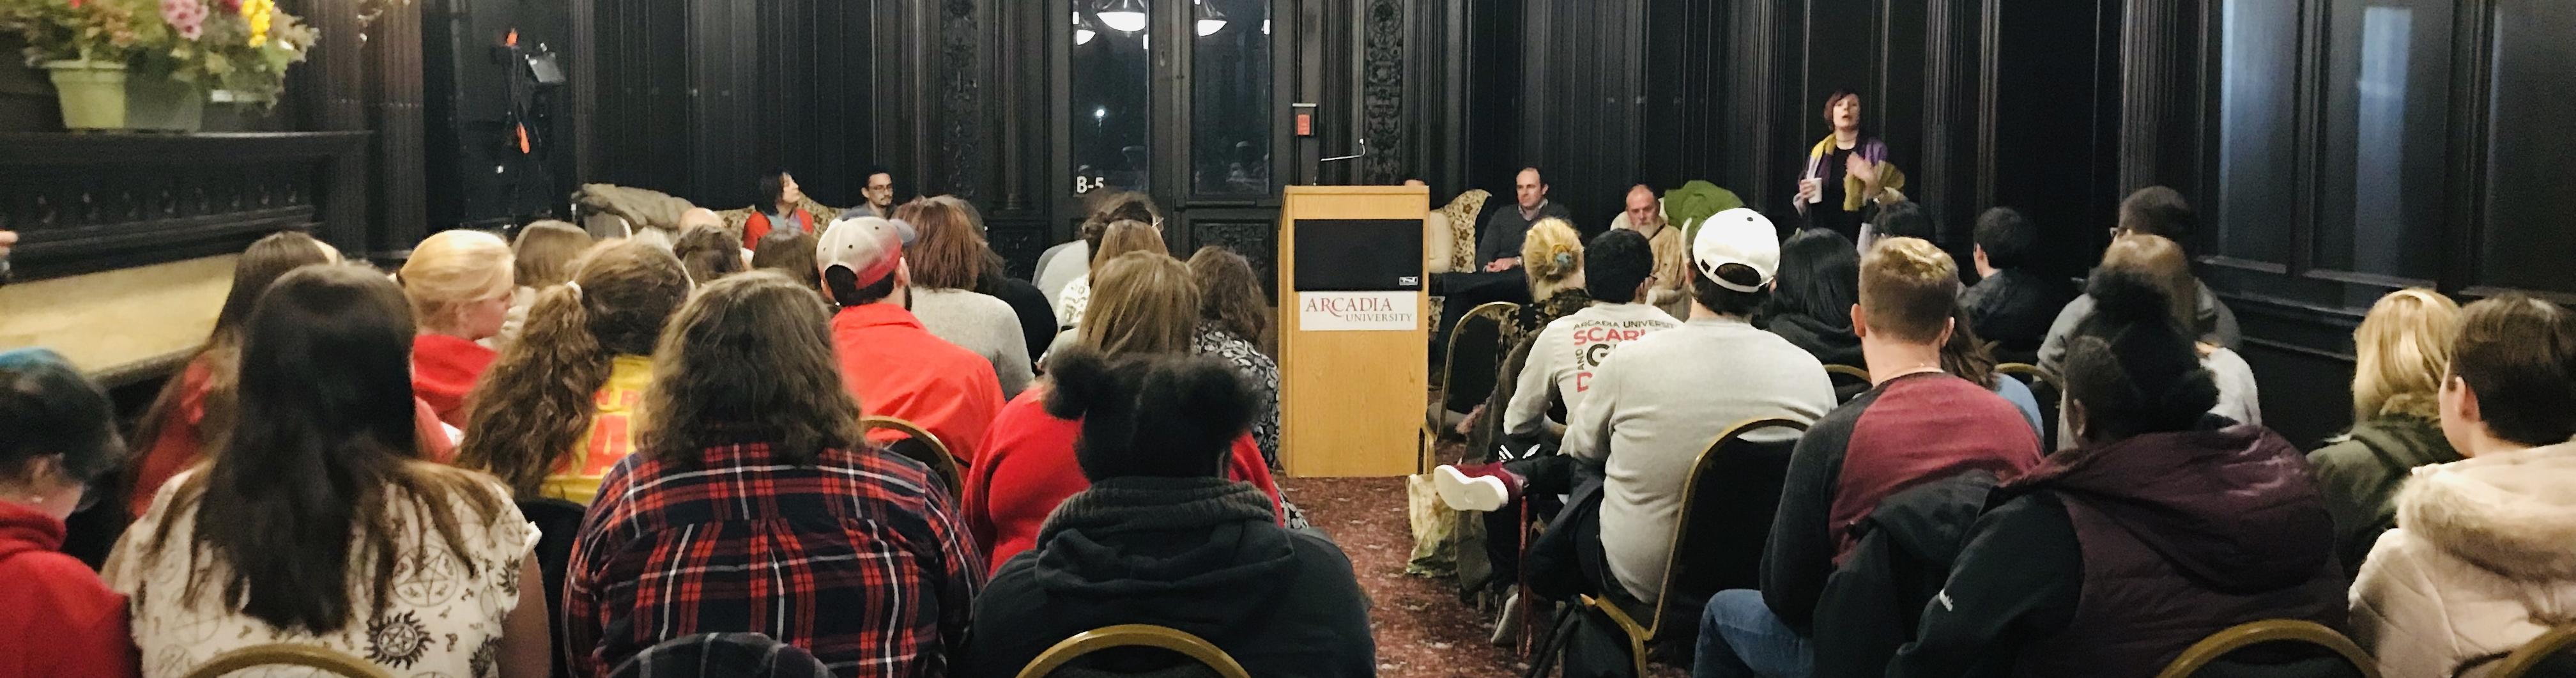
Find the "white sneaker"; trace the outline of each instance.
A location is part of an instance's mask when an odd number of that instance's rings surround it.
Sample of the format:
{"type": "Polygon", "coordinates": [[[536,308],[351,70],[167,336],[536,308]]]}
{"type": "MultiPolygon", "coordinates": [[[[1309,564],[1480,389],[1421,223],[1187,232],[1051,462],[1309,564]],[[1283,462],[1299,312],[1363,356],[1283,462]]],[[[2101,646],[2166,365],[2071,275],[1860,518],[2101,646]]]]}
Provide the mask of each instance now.
{"type": "Polygon", "coordinates": [[[1454,510],[1485,512],[1498,510],[1507,503],[1510,493],[1501,479],[1490,477],[1469,477],[1459,472],[1452,465],[1443,465],[1434,469],[1435,489],[1444,503],[1454,510]]]}
{"type": "Polygon", "coordinates": [[[1506,599],[1498,616],[1494,629],[1489,637],[1489,644],[1498,647],[1509,647],[1515,644],[1520,626],[1523,622],[1523,609],[1520,599],[1520,594],[1517,589],[1506,599]]]}

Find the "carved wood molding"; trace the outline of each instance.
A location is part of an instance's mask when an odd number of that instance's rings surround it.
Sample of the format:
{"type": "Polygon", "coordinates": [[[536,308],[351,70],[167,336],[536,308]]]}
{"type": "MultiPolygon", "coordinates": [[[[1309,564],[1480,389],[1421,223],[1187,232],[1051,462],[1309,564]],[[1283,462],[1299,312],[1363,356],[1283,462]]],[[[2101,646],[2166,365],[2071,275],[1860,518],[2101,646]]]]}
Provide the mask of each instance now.
{"type": "Polygon", "coordinates": [[[1406,13],[1404,0],[1369,0],[1366,11],[1361,86],[1363,138],[1369,139],[1369,156],[1362,160],[1361,184],[1391,184],[1402,180],[1409,170],[1405,130],[1402,119],[1405,108],[1403,78],[1406,13]]]}
{"type": "MultiPolygon", "coordinates": [[[[261,235],[281,229],[317,229],[330,222],[332,204],[365,204],[364,186],[337,180],[338,169],[365,158],[369,132],[218,134],[183,136],[34,134],[0,134],[0,230],[20,231],[22,239],[12,258],[19,279],[38,279],[165,262],[238,250],[261,235]]],[[[352,224],[326,232],[363,231],[364,224],[352,224]]],[[[354,252],[362,243],[334,242],[354,252]]]]}

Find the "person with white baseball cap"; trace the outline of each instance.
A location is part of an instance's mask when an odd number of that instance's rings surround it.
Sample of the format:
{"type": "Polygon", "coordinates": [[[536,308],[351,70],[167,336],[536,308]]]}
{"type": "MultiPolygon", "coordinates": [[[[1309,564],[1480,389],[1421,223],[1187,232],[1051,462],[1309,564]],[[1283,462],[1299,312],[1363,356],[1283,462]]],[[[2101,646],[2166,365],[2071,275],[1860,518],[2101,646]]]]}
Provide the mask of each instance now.
{"type": "MultiPolygon", "coordinates": [[[[1811,424],[1838,404],[1823,365],[1807,352],[1750,323],[1768,295],[1779,263],[1780,241],[1772,222],[1754,210],[1738,208],[1718,213],[1701,224],[1691,244],[1690,317],[1683,325],[1628,341],[1596,366],[1586,394],[1568,415],[1567,431],[1558,456],[1478,466],[1442,467],[1434,476],[1443,500],[1458,510],[1491,510],[1523,492],[1554,494],[1573,491],[1576,507],[1590,488],[1572,488],[1576,463],[1600,472],[1598,535],[1608,572],[1585,572],[1590,581],[1574,584],[1577,589],[1604,591],[1611,585],[1639,601],[1657,600],[1690,469],[1706,446],[1729,426],[1746,420],[1776,418],[1811,424]]],[[[1776,441],[1795,434],[1768,430],[1748,437],[1776,441]]],[[[1740,519],[1769,521],[1768,514],[1740,519]]]]}
{"type": "Polygon", "coordinates": [[[959,459],[974,459],[988,426],[1003,404],[1001,386],[991,363],[978,354],[932,335],[908,308],[910,274],[903,261],[903,246],[913,232],[906,223],[859,215],[834,221],[818,241],[816,259],[829,300],[841,307],[831,321],[832,339],[844,381],[866,414],[896,417],[917,424],[939,439],[959,459]]]}

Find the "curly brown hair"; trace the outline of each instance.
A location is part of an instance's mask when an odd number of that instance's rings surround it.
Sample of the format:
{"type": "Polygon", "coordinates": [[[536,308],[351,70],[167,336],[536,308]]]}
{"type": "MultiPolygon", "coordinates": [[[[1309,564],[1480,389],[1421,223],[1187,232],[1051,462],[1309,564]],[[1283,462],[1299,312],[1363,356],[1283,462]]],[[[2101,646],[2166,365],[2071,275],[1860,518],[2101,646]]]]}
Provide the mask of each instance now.
{"type": "Polygon", "coordinates": [[[709,283],[719,278],[744,271],[747,266],[741,255],[741,236],[726,228],[699,226],[684,230],[673,244],[673,252],[683,264],[691,280],[701,283],[709,283]]]}
{"type": "Polygon", "coordinates": [[[1270,308],[1264,297],[1261,285],[1245,257],[1221,246],[1205,246],[1196,252],[1187,263],[1201,292],[1200,320],[1216,322],[1226,331],[1245,341],[1260,345],[1261,335],[1269,320],[1270,308]]]}
{"type": "Polygon", "coordinates": [[[652,355],[665,322],[689,295],[690,283],[679,259],[661,248],[631,239],[601,243],[576,263],[571,284],[542,290],[529,310],[520,338],[504,349],[466,400],[470,418],[458,450],[457,465],[490,472],[524,498],[538,495],[544,479],[590,427],[596,408],[595,393],[605,385],[617,355],[652,355]]]}
{"type": "Polygon", "coordinates": [[[805,287],[776,272],[759,271],[727,278],[704,288],[676,314],[660,340],[653,382],[643,398],[646,417],[636,439],[637,452],[668,463],[694,465],[708,447],[752,442],[769,443],[774,457],[794,463],[811,463],[824,449],[846,449],[865,444],[858,402],[845,388],[831,340],[828,309],[805,287]]]}
{"type": "Polygon", "coordinates": [[[1102,239],[1112,223],[1120,221],[1136,221],[1159,227],[1161,212],[1149,197],[1142,193],[1131,191],[1120,191],[1096,194],[1086,201],[1089,212],[1084,222],[1078,227],[1077,232],[1093,252],[1099,251],[1102,239]]]}
{"type": "Polygon", "coordinates": [[[973,289],[982,274],[986,241],[967,215],[954,200],[927,199],[916,203],[920,206],[908,219],[919,234],[914,244],[905,248],[904,256],[911,269],[913,285],[929,289],[973,289]]]}

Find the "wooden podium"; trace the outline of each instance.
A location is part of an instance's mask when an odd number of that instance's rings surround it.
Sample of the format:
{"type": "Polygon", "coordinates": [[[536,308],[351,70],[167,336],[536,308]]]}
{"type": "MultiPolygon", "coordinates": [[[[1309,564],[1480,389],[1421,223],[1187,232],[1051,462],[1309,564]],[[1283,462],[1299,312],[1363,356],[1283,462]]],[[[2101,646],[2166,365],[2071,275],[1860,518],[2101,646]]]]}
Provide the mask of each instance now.
{"type": "Polygon", "coordinates": [[[1282,462],[1290,476],[1400,476],[1418,473],[1422,454],[1420,432],[1427,395],[1430,318],[1423,258],[1428,188],[1394,186],[1286,186],[1277,257],[1282,462]]]}

